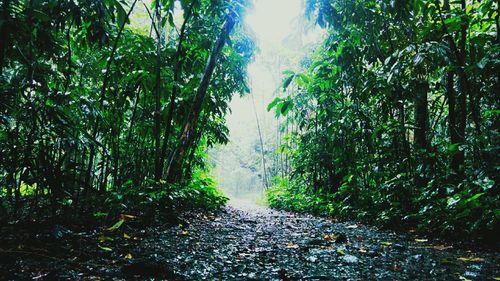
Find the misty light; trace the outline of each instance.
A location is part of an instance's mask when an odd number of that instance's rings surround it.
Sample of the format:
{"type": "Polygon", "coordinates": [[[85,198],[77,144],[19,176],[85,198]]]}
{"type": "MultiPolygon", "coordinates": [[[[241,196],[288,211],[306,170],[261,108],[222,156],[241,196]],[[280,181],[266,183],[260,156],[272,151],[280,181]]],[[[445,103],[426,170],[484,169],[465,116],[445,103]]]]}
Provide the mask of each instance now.
{"type": "Polygon", "coordinates": [[[267,106],[279,93],[283,70],[288,69],[298,70],[299,62],[308,52],[304,45],[314,42],[318,42],[322,33],[312,24],[307,25],[303,12],[303,0],[254,0],[253,6],[247,13],[244,19],[244,24],[254,33],[257,49],[255,59],[248,67],[248,79],[251,93],[242,97],[235,96],[230,104],[232,112],[227,118],[227,124],[230,132],[228,144],[212,150],[210,154],[212,161],[215,165],[213,172],[225,194],[233,199],[233,205],[241,206],[244,201],[235,199],[249,199],[253,201],[263,197],[263,174],[260,139],[257,124],[258,120],[266,154],[267,169],[271,165],[278,146],[277,139],[278,122],[273,112],[267,112],[267,106]]]}
{"type": "Polygon", "coordinates": [[[278,45],[289,35],[293,32],[293,28],[292,21],[301,15],[301,0],[255,0],[253,9],[248,14],[244,21],[252,28],[258,39],[258,44],[261,49],[265,49],[271,45],[278,45]]]}

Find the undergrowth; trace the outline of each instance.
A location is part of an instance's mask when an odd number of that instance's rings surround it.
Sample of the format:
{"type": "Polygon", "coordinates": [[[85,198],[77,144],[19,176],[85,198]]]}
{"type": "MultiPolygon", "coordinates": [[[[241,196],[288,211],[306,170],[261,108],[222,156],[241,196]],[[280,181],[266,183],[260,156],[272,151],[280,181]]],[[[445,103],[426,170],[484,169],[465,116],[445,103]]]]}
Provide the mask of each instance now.
{"type": "Polygon", "coordinates": [[[408,198],[409,206],[402,206],[393,193],[384,195],[379,189],[365,189],[357,185],[352,179],[344,182],[335,193],[315,191],[304,182],[279,178],[275,178],[274,185],[267,190],[267,199],[270,207],[290,211],[302,213],[309,213],[322,216],[343,219],[352,219],[382,226],[393,229],[412,229],[421,234],[458,239],[478,239],[488,243],[498,243],[500,209],[497,203],[500,199],[499,195],[495,194],[492,181],[484,180],[471,183],[462,182],[459,187],[462,191],[449,196],[442,196],[437,188],[431,184],[423,192],[408,198]]]}

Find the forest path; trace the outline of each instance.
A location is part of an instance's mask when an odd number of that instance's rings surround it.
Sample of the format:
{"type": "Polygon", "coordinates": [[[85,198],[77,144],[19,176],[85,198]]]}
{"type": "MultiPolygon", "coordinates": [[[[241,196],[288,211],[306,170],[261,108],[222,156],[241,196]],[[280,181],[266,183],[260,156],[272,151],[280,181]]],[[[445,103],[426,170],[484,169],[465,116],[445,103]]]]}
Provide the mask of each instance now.
{"type": "Polygon", "coordinates": [[[352,223],[341,223],[323,218],[273,210],[244,201],[233,201],[223,210],[214,214],[196,213],[185,216],[173,226],[160,225],[148,228],[139,221],[127,221],[118,229],[112,231],[106,230],[71,231],[60,226],[45,233],[39,229],[33,234],[23,231],[15,235],[3,235],[0,239],[0,280],[205,280],[437,280],[500,280],[500,255],[492,251],[469,251],[438,241],[433,241],[382,231],[376,228],[352,223]]]}
{"type": "Polygon", "coordinates": [[[168,249],[169,255],[165,256],[165,260],[169,260],[174,271],[189,280],[490,280],[500,276],[499,255],[494,253],[464,251],[440,242],[411,238],[357,224],[339,223],[326,219],[277,211],[243,201],[233,201],[221,214],[191,221],[188,227],[172,229],[172,235],[166,235],[159,248],[168,249]]]}

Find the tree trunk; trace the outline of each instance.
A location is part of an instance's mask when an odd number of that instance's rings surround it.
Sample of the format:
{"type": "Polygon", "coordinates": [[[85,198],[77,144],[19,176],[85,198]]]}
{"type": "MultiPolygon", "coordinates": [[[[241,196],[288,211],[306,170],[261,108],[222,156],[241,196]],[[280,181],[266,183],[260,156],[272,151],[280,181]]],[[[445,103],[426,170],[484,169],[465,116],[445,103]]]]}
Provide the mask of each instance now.
{"type": "MultiPolygon", "coordinates": [[[[456,144],[460,142],[460,140],[457,129],[456,106],[456,95],[454,85],[454,74],[448,71],[446,81],[446,94],[448,102],[448,129],[451,143],[456,144]]],[[[456,173],[458,173],[460,164],[463,160],[463,154],[456,153],[452,156],[451,165],[451,169],[456,173]]]]}
{"type": "Polygon", "coordinates": [[[263,186],[266,190],[269,186],[268,173],[267,175],[266,166],[265,151],[263,138],[258,117],[256,110],[255,102],[253,94],[251,94],[253,109],[256,121],[261,148],[261,154],[262,160],[261,158],[262,163],[263,173],[263,186]]]}
{"type": "Polygon", "coordinates": [[[5,53],[7,49],[9,42],[9,35],[10,15],[9,10],[10,0],[5,0],[2,2],[4,2],[2,6],[2,17],[4,22],[2,24],[0,28],[0,76],[2,75],[5,62],[5,53]]]}
{"type": "Polygon", "coordinates": [[[415,176],[415,183],[417,187],[424,187],[427,183],[427,177],[426,177],[428,165],[428,161],[427,157],[428,153],[428,137],[427,139],[428,131],[428,93],[429,87],[428,82],[424,80],[419,80],[417,86],[415,105],[415,119],[416,123],[415,136],[415,145],[417,157],[417,162],[422,168],[417,170],[415,176]]]}
{"type": "Polygon", "coordinates": [[[161,128],[161,117],[160,113],[161,107],[161,39],[161,22],[160,1],[156,1],[155,8],[157,31],[158,31],[157,36],[156,59],[156,66],[155,70],[156,74],[155,91],[155,104],[154,121],[155,125],[153,131],[155,143],[155,172],[154,177],[155,181],[159,181],[161,177],[162,173],[161,156],[161,146],[160,142],[161,128]]]}
{"type": "MultiPolygon", "coordinates": [[[[114,60],[115,54],[118,47],[118,44],[122,34],[125,26],[138,0],[134,0],[124,20],[121,25],[111,51],[110,56],[107,62],[103,80],[103,85],[101,89],[101,94],[99,104],[99,109],[102,110],[103,108],[107,86],[109,80],[109,76],[112,63],[114,60]]],[[[89,162],[87,168],[87,173],[85,183],[87,185],[90,187],[92,186],[92,172],[96,155],[96,149],[95,144],[91,144],[90,151],[89,162]]],[[[97,138],[100,120],[97,116],[92,129],[92,139],[94,140],[97,138]]]]}
{"type": "Polygon", "coordinates": [[[194,6],[199,0],[194,0],[191,4],[188,10],[180,31],[179,40],[176,52],[173,60],[174,68],[174,77],[172,87],[172,91],[170,99],[166,121],[165,125],[166,125],[163,138],[163,146],[161,151],[159,167],[160,173],[164,173],[163,172],[164,161],[167,154],[167,150],[171,133],[172,127],[172,122],[175,106],[175,101],[179,92],[180,92],[179,86],[182,68],[182,62],[181,58],[182,52],[182,46],[186,34],[186,30],[187,24],[192,14],[194,6]]]}
{"type": "Polygon", "coordinates": [[[199,86],[196,93],[193,106],[188,116],[179,141],[179,147],[172,154],[167,171],[167,180],[172,183],[178,180],[182,172],[182,168],[187,149],[190,147],[193,140],[193,131],[195,130],[202,108],[212,75],[213,73],[218,59],[227,39],[235,24],[236,16],[235,11],[231,11],[228,15],[220,34],[210,54],[199,86]]]}
{"type": "MultiPolygon", "coordinates": [[[[467,50],[466,51],[467,23],[462,23],[460,34],[460,45],[458,50],[457,48],[458,77],[459,81],[459,94],[456,101],[456,131],[457,143],[461,145],[465,144],[466,138],[465,134],[467,118],[467,98],[470,94],[470,85],[465,71],[467,50]]],[[[461,180],[465,178],[465,157],[464,150],[460,148],[454,156],[453,161],[455,161],[452,166],[456,167],[457,179],[461,180]]],[[[465,14],[466,5],[465,0],[461,0],[461,8],[465,14]]]]}
{"type": "Polygon", "coordinates": [[[415,104],[415,119],[416,123],[415,136],[415,140],[416,148],[424,152],[427,150],[428,146],[427,134],[428,126],[428,92],[429,86],[426,80],[423,80],[418,81],[416,97],[415,104]]]}
{"type": "MultiPolygon", "coordinates": [[[[467,77],[464,69],[466,58],[466,45],[467,27],[466,23],[462,23],[460,34],[460,45],[458,48],[453,39],[452,34],[449,33],[445,23],[445,20],[441,14],[441,19],[443,23],[444,32],[448,35],[448,43],[452,53],[455,57],[455,63],[457,68],[460,93],[457,96],[454,87],[454,75],[451,71],[447,75],[446,95],[448,100],[449,114],[448,116],[450,140],[453,145],[463,145],[465,142],[465,131],[467,116],[466,99],[470,90],[467,77]]],[[[463,150],[460,146],[452,157],[450,167],[456,175],[458,180],[464,179],[465,175],[464,169],[465,157],[463,150]]],[[[443,8],[446,13],[445,18],[449,18],[450,8],[449,0],[443,0],[443,8]]],[[[465,14],[466,5],[465,0],[461,0],[461,5],[465,14]]]]}

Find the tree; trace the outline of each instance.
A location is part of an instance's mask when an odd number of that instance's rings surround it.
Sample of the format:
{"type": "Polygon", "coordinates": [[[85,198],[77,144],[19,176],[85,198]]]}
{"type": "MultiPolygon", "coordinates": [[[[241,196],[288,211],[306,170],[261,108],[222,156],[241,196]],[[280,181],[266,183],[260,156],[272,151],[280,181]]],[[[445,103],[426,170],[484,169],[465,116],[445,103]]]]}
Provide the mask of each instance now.
{"type": "Polygon", "coordinates": [[[195,138],[195,133],[197,129],[197,125],[210,82],[213,73],[218,59],[227,39],[235,24],[238,16],[236,6],[241,5],[241,2],[236,2],[230,12],[228,13],[221,31],[210,53],[199,85],[195,95],[192,107],[183,127],[179,142],[179,147],[174,152],[169,162],[169,166],[167,170],[167,178],[169,182],[176,182],[180,177],[182,173],[182,169],[186,156],[187,150],[192,144],[195,138]]]}
{"type": "Polygon", "coordinates": [[[488,115],[490,124],[498,124],[498,115],[491,111],[498,103],[493,98],[499,77],[491,71],[498,70],[498,62],[490,59],[499,53],[496,12],[498,8],[497,1],[393,1],[389,3],[369,0],[360,1],[308,0],[305,13],[328,30],[328,36],[319,50],[310,57],[311,63],[305,64],[299,73],[292,73],[284,81],[284,86],[294,91],[270,105],[294,120],[301,129],[294,140],[297,147],[292,153],[292,178],[287,184],[280,183],[270,191],[271,204],[293,208],[305,208],[289,199],[299,197],[322,203],[310,206],[313,211],[348,217],[375,219],[385,224],[412,225],[419,223],[420,228],[443,233],[475,232],[484,235],[495,232],[493,213],[485,210],[499,198],[491,188],[498,178],[488,166],[499,161],[489,157],[489,164],[481,160],[490,150],[494,150],[498,129],[483,130],[486,122],[479,117],[488,115]]]}

